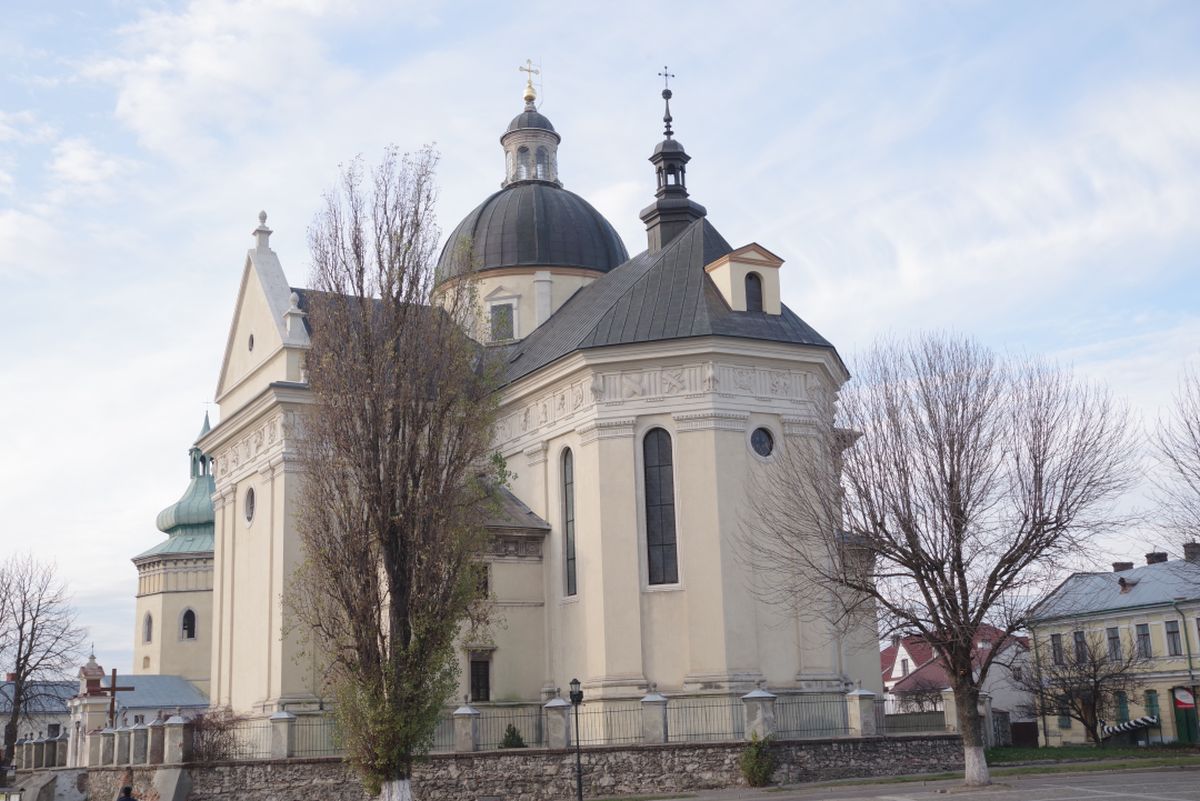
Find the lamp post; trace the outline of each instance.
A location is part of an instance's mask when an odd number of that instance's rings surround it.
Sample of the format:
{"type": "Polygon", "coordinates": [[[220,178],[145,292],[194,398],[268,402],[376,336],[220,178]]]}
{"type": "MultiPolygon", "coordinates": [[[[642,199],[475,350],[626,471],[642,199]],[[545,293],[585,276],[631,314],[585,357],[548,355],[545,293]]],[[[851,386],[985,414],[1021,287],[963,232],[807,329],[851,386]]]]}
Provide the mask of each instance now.
{"type": "Polygon", "coordinates": [[[574,710],[575,734],[576,766],[576,801],[583,801],[581,757],[579,727],[579,708],[583,699],[583,694],[580,681],[575,677],[569,684],[570,688],[569,698],[574,710]]]}

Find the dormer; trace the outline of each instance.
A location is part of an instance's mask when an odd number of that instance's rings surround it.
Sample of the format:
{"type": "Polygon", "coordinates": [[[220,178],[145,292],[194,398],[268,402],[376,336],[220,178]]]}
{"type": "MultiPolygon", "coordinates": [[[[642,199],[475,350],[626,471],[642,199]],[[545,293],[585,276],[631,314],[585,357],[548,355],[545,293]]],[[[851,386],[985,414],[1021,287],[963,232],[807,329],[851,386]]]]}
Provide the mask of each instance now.
{"type": "Polygon", "coordinates": [[[758,312],[775,315],[781,314],[780,285],[778,271],[784,260],[756,243],[750,243],[727,254],[707,265],[705,269],[733,311],[758,312]]]}

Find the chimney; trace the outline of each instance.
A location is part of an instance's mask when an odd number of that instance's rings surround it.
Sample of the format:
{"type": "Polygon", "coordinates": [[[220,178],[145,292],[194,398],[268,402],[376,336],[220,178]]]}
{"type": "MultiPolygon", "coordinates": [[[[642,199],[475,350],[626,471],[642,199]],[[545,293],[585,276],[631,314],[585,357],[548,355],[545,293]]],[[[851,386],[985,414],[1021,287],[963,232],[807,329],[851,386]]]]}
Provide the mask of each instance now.
{"type": "Polygon", "coordinates": [[[1168,562],[1168,554],[1165,552],[1158,551],[1160,552],[1150,552],[1145,555],[1147,565],[1150,565],[1168,562]]]}
{"type": "Polygon", "coordinates": [[[1126,562],[1112,562],[1113,571],[1117,573],[1132,570],[1134,566],[1133,562],[1124,561],[1126,562]]]}
{"type": "Polygon", "coordinates": [[[1184,544],[1183,547],[1184,559],[1189,562],[1193,563],[1200,564],[1200,542],[1190,542],[1184,544]]]}
{"type": "Polygon", "coordinates": [[[16,672],[9,672],[5,674],[5,681],[10,682],[16,682],[16,672]]]}

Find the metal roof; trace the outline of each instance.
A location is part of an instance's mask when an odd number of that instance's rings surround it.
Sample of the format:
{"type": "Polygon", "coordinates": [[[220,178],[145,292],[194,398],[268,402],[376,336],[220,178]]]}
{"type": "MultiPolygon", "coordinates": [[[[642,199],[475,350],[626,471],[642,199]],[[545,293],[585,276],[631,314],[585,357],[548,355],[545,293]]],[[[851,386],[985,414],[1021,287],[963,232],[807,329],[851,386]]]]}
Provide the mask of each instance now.
{"type": "Polygon", "coordinates": [[[535,513],[523,502],[506,488],[498,486],[494,488],[494,497],[496,504],[485,525],[489,528],[495,528],[548,531],[551,527],[547,522],[535,513]]]}
{"type": "MultiPolygon", "coordinates": [[[[78,688],[78,682],[68,681],[36,681],[27,689],[26,696],[27,700],[24,706],[26,714],[65,714],[69,711],[67,701],[76,695],[78,688]]],[[[11,713],[12,707],[13,681],[0,682],[0,715],[6,716],[11,713]]]]}
{"type": "MultiPolygon", "coordinates": [[[[118,686],[134,687],[133,691],[117,692],[118,707],[124,709],[161,709],[168,712],[176,707],[189,708],[203,708],[209,705],[209,699],[192,684],[181,676],[173,675],[118,675],[118,686]]],[[[100,684],[105,687],[110,686],[111,676],[106,674],[100,684]]]]}
{"type": "Polygon", "coordinates": [[[1030,616],[1031,621],[1113,612],[1142,607],[1167,605],[1176,600],[1200,600],[1200,564],[1181,560],[1176,560],[1143,566],[1119,572],[1077,573],[1068,578],[1039,604],[1030,616]],[[1122,592],[1120,579],[1125,579],[1127,590],[1122,592]]]}
{"type": "Polygon", "coordinates": [[[437,280],[442,281],[461,273],[466,265],[459,263],[468,252],[474,261],[474,268],[481,271],[510,267],[529,266],[575,267],[605,272],[627,260],[628,254],[622,241],[611,224],[583,198],[553,183],[545,181],[525,181],[512,184],[493,194],[466,216],[449,236],[439,259],[437,280]]]}
{"type": "Polygon", "coordinates": [[[535,110],[534,111],[526,110],[514,117],[508,127],[506,132],[510,132],[527,129],[540,129],[555,132],[554,127],[546,116],[535,110]]]}
{"type": "Polygon", "coordinates": [[[508,349],[507,381],[515,381],[575,351],[588,348],[704,336],[725,336],[799,344],[833,349],[832,345],[787,307],[779,314],[732,311],[705,270],[705,266],[733,250],[707,219],[699,219],[657,253],[644,252],[583,287],[526,338],[508,349]]]}

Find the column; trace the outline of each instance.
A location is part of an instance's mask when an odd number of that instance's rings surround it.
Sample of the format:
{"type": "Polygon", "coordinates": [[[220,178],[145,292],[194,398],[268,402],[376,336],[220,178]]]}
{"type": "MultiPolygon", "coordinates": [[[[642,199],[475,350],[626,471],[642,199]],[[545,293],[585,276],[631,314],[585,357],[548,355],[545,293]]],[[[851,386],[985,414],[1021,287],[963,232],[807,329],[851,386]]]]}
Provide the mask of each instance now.
{"type": "Polygon", "coordinates": [[[477,750],[479,739],[478,731],[479,727],[478,723],[480,715],[479,711],[465,703],[453,712],[454,730],[454,751],[459,752],[472,752],[477,750]]]}
{"type": "Polygon", "coordinates": [[[168,719],[165,724],[163,763],[168,764],[184,764],[190,762],[192,753],[192,727],[189,721],[177,715],[168,719]]]}
{"type": "Polygon", "coordinates": [[[642,721],[642,743],[668,743],[667,712],[668,698],[651,688],[651,692],[641,699],[642,721]]]}
{"type": "Polygon", "coordinates": [[[850,735],[858,737],[869,737],[878,734],[875,715],[875,694],[867,690],[857,689],[846,695],[848,726],[850,735]]]}
{"type": "Polygon", "coordinates": [[[296,716],[286,711],[279,711],[272,714],[269,719],[271,728],[271,755],[273,759],[285,759],[291,757],[295,752],[294,740],[296,716]]]}
{"type": "Polygon", "coordinates": [[[147,763],[148,741],[149,730],[145,724],[137,724],[130,729],[130,763],[133,765],[143,765],[147,763]]]}
{"type": "Polygon", "coordinates": [[[147,725],[147,750],[146,763],[152,765],[163,764],[165,748],[165,723],[160,719],[156,719],[147,725]]]}
{"type": "Polygon", "coordinates": [[[571,744],[571,726],[570,719],[571,707],[570,703],[559,696],[552,699],[543,706],[545,712],[547,731],[547,744],[550,749],[568,749],[571,744]]]}
{"type": "Polygon", "coordinates": [[[113,765],[115,754],[115,730],[106,728],[100,732],[101,747],[100,760],[100,765],[113,765]]]}
{"type": "Polygon", "coordinates": [[[746,718],[745,737],[748,741],[754,738],[763,739],[776,733],[775,708],[776,695],[762,689],[757,689],[741,697],[745,707],[746,718]]]}

